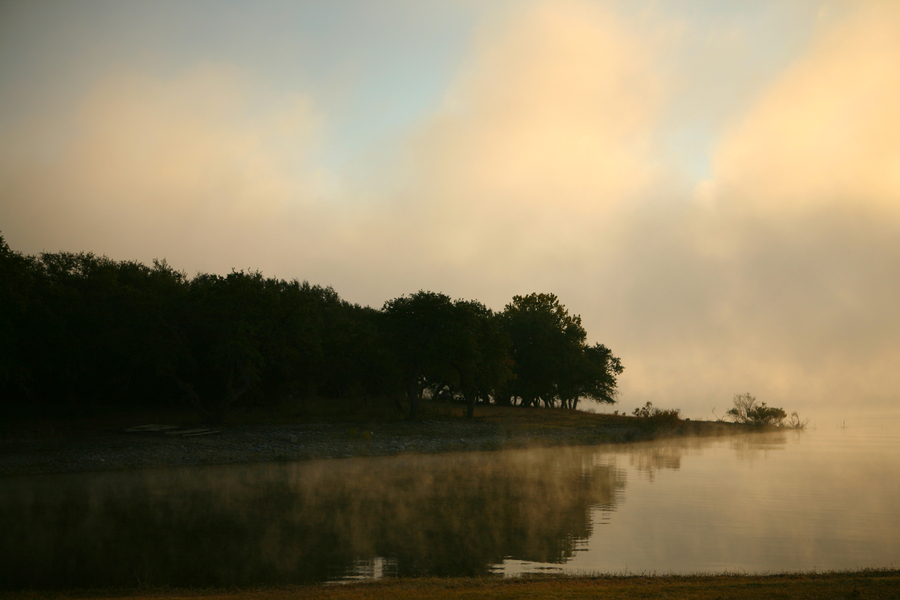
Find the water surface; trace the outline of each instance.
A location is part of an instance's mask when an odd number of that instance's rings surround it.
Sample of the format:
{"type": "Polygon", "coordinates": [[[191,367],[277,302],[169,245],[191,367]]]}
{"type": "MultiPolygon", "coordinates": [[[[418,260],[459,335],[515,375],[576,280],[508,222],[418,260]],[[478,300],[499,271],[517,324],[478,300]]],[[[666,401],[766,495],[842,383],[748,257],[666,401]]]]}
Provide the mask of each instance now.
{"type": "MultiPolygon", "coordinates": [[[[564,571],[691,573],[800,571],[892,567],[900,566],[900,428],[896,419],[823,425],[809,431],[750,435],[706,441],[671,441],[612,450],[613,464],[624,469],[626,482],[613,513],[593,513],[594,532],[583,551],[557,569],[564,571]]],[[[507,574],[533,570],[535,566],[524,561],[506,560],[500,569],[507,574]]],[[[601,454],[598,459],[610,461],[609,455],[601,454]]]]}
{"type": "Polygon", "coordinates": [[[879,421],[868,425],[822,426],[810,431],[664,441],[633,445],[373,458],[4,478],[0,482],[0,509],[5,531],[0,540],[0,585],[7,588],[114,585],[225,585],[325,581],[379,576],[512,574],[540,571],[635,573],[762,572],[900,566],[900,438],[896,422],[879,421]]]}

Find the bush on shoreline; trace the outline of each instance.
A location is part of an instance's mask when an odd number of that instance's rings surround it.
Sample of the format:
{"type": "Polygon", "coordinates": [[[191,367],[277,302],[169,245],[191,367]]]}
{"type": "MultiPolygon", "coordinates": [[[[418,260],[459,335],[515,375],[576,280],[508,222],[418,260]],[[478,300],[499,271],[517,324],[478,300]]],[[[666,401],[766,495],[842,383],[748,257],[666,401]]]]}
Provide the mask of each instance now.
{"type": "Polygon", "coordinates": [[[749,393],[734,394],[733,407],[726,412],[726,416],[731,418],[734,422],[751,425],[757,427],[778,427],[796,429],[802,429],[806,427],[808,420],[802,421],[796,411],[789,416],[783,408],[770,407],[764,402],[759,403],[756,398],[749,393]]]}

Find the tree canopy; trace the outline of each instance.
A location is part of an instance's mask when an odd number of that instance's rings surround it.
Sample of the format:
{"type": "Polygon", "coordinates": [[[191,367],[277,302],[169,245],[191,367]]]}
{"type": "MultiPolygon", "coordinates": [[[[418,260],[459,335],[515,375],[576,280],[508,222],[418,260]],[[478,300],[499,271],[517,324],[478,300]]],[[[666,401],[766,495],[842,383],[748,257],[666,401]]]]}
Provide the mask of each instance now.
{"type": "Polygon", "coordinates": [[[515,296],[502,315],[503,329],[511,340],[515,377],[506,388],[503,403],[513,403],[517,397],[522,405],[530,406],[540,402],[549,407],[559,405],[574,409],[579,399],[585,397],[607,403],[615,403],[616,377],[624,371],[621,362],[602,344],[586,345],[586,334],[580,315],[571,315],[554,294],[533,293],[527,296],[515,296]]]}
{"type": "Polygon", "coordinates": [[[389,339],[403,375],[406,393],[410,404],[410,417],[415,418],[418,402],[424,390],[429,389],[431,393],[459,391],[468,405],[467,414],[472,415],[476,401],[480,398],[487,401],[495,390],[511,376],[507,360],[509,344],[494,313],[480,302],[463,300],[452,301],[447,295],[426,291],[420,291],[414,294],[393,299],[385,303],[383,310],[386,316],[389,339]]]}
{"type": "Polygon", "coordinates": [[[39,408],[60,411],[101,410],[105,407],[143,404],[159,406],[189,405],[208,421],[222,420],[233,407],[290,401],[302,404],[349,397],[394,403],[414,419],[423,396],[464,402],[471,417],[478,402],[576,408],[580,397],[614,403],[621,362],[602,344],[588,344],[580,316],[571,314],[553,293],[517,296],[498,314],[477,300],[453,299],[442,293],[423,290],[386,301],[380,310],[343,301],[333,288],[267,277],[256,271],[233,271],[226,275],[199,273],[192,277],[161,260],[149,266],[133,261],[117,261],[90,253],[45,253],[30,257],[11,249],[0,235],[0,406],[5,410],[39,408]]]}

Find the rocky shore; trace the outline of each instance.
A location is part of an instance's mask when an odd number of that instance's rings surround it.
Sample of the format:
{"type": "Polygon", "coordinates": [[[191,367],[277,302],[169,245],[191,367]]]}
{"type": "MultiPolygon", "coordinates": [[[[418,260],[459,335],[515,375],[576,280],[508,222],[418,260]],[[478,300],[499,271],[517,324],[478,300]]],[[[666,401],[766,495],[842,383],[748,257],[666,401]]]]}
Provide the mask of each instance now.
{"type": "Polygon", "coordinates": [[[633,439],[641,433],[631,428],[593,426],[522,430],[496,423],[458,419],[454,420],[365,424],[327,423],[292,425],[257,425],[223,426],[212,429],[212,433],[196,435],[179,435],[177,431],[128,431],[123,429],[26,441],[8,441],[0,443],[0,476],[127,469],[163,466],[219,464],[392,455],[407,453],[429,453],[615,442],[633,439]]]}
{"type": "Polygon", "coordinates": [[[660,431],[632,418],[609,421],[586,418],[583,422],[525,424],[510,420],[449,419],[414,422],[365,423],[328,422],[300,424],[224,425],[207,431],[114,429],[54,436],[45,439],[0,441],[0,476],[115,470],[154,467],[223,464],[395,455],[409,453],[431,453],[565,445],[591,445],[645,440],[665,435],[713,435],[732,432],[726,423],[681,421],[675,430],[660,431]]]}

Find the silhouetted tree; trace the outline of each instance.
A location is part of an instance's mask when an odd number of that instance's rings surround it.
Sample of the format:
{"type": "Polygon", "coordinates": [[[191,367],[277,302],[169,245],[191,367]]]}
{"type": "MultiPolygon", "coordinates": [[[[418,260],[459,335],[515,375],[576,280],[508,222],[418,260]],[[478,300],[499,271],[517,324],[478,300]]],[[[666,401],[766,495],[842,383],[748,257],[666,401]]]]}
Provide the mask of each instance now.
{"type": "Polygon", "coordinates": [[[522,404],[575,407],[581,396],[612,403],[622,365],[604,345],[587,346],[580,316],[570,315],[553,294],[517,295],[500,315],[475,300],[452,300],[444,294],[424,291],[390,300],[379,310],[347,303],[331,288],[264,277],[259,271],[233,271],[225,276],[201,273],[192,278],[157,259],[151,266],[85,253],[43,253],[36,257],[14,252],[0,235],[0,405],[11,407],[37,406],[80,411],[145,402],[160,404],[180,395],[208,421],[221,421],[234,405],[294,398],[304,403],[318,397],[394,397],[398,404],[404,392],[410,403],[409,418],[416,418],[423,389],[442,390],[466,400],[469,417],[478,401],[505,403],[520,397],[522,404]]]}
{"type": "Polygon", "coordinates": [[[454,343],[452,338],[453,304],[450,298],[444,294],[425,291],[420,291],[414,294],[387,301],[382,309],[385,314],[389,342],[398,364],[410,405],[409,418],[415,420],[423,386],[429,380],[436,381],[445,380],[452,370],[446,348],[454,343]]]}
{"type": "Polygon", "coordinates": [[[457,300],[453,305],[449,330],[447,351],[449,362],[455,373],[455,380],[466,401],[468,418],[474,416],[474,406],[479,396],[487,400],[492,392],[497,389],[512,376],[507,360],[509,348],[509,340],[501,330],[499,321],[492,311],[479,302],[475,301],[457,300]]]}
{"type": "Polygon", "coordinates": [[[602,344],[597,343],[592,346],[588,345],[584,346],[579,368],[576,376],[574,388],[569,394],[570,408],[577,408],[577,402],[580,397],[589,398],[602,403],[615,403],[617,394],[617,378],[624,370],[620,359],[612,354],[611,350],[602,344]]]}
{"type": "Polygon", "coordinates": [[[324,331],[322,336],[323,352],[323,381],[319,392],[328,397],[362,397],[366,402],[373,397],[396,396],[403,392],[400,375],[393,355],[385,338],[385,316],[382,311],[342,301],[328,306],[324,314],[324,331]]]}
{"type": "Polygon", "coordinates": [[[559,394],[559,385],[574,373],[586,335],[579,316],[571,316],[555,295],[533,293],[526,296],[515,296],[503,313],[503,326],[512,343],[515,377],[509,386],[512,396],[521,398],[522,405],[530,406],[541,400],[548,406],[552,406],[559,394]]]}
{"type": "Polygon", "coordinates": [[[31,379],[30,369],[22,342],[31,332],[29,312],[34,300],[34,260],[10,249],[4,238],[0,234],[0,391],[5,390],[3,404],[11,403],[15,395],[21,395],[28,389],[31,379]]]}
{"type": "Polygon", "coordinates": [[[235,402],[248,393],[260,393],[267,388],[271,394],[281,386],[307,395],[315,386],[315,379],[321,359],[321,303],[338,301],[332,289],[273,279],[266,279],[258,272],[233,272],[227,276],[200,274],[190,281],[188,300],[172,330],[187,351],[184,358],[169,375],[200,414],[208,420],[220,421],[235,402]]]}
{"type": "Polygon", "coordinates": [[[615,402],[617,376],[624,370],[619,359],[607,348],[599,343],[589,347],[585,342],[586,334],[579,315],[571,315],[554,294],[533,293],[527,296],[515,296],[502,315],[502,324],[511,341],[515,376],[506,387],[504,404],[509,396],[521,398],[522,405],[531,406],[540,400],[548,407],[554,407],[558,401],[562,407],[576,408],[579,397],[588,397],[603,402],[615,402]]]}

